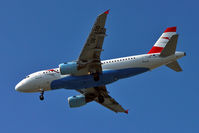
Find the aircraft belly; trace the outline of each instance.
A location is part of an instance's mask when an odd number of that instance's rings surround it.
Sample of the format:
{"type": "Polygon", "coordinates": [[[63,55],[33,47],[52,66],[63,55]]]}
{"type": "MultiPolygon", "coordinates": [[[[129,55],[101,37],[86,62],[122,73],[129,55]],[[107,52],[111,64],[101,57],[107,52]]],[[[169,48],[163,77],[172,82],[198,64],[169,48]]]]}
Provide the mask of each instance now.
{"type": "Polygon", "coordinates": [[[145,72],[149,70],[148,68],[126,68],[128,69],[110,70],[104,70],[102,74],[100,74],[100,80],[95,82],[92,75],[78,76],[69,76],[56,80],[52,81],[51,85],[51,89],[57,89],[61,88],[72,89],[80,89],[93,87],[107,85],[105,84],[109,84],[120,79],[125,78],[139,74],[145,72]]]}

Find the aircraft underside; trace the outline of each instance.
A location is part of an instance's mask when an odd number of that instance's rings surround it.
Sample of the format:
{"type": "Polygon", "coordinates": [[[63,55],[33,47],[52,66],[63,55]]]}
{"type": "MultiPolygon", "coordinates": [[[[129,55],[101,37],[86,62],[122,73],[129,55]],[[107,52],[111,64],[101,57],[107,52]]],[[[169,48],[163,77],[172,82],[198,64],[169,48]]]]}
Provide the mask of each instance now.
{"type": "Polygon", "coordinates": [[[93,87],[102,86],[108,84],[109,84],[123,78],[125,78],[139,74],[143,73],[149,70],[148,68],[127,68],[129,69],[111,70],[105,70],[101,73],[103,74],[99,74],[99,81],[96,82],[93,78],[93,76],[92,75],[78,76],[69,76],[56,80],[54,80],[51,84],[51,89],[57,89],[61,88],[72,89],[80,89],[93,87]]]}

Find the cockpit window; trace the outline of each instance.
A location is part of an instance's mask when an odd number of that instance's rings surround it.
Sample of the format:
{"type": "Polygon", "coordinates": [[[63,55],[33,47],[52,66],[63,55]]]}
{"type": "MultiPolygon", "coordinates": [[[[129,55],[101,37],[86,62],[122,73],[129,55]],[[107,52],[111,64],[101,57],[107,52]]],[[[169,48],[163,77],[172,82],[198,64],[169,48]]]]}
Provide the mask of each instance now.
{"type": "Polygon", "coordinates": [[[29,75],[25,77],[27,78],[31,77],[29,76],[29,75]]]}

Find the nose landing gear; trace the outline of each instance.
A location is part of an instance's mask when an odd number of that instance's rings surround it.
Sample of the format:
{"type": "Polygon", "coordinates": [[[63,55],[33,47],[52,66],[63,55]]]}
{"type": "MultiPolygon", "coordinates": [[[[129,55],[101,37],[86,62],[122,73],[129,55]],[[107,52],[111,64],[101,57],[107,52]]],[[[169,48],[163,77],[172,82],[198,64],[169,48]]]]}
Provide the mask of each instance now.
{"type": "Polygon", "coordinates": [[[40,96],[39,97],[42,102],[44,99],[44,91],[42,91],[40,96]]]}

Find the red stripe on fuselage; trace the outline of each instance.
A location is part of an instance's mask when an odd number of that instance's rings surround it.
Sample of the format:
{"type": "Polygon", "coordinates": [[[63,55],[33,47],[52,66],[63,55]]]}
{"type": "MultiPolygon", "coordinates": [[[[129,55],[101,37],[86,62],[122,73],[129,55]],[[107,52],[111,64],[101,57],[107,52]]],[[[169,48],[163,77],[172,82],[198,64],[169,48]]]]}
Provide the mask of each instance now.
{"type": "Polygon", "coordinates": [[[164,48],[163,47],[159,47],[153,46],[152,49],[146,54],[156,53],[160,53],[164,48]]]}
{"type": "Polygon", "coordinates": [[[58,72],[53,69],[48,69],[50,70],[46,70],[49,71],[58,73],[60,72],[58,72]]]}

